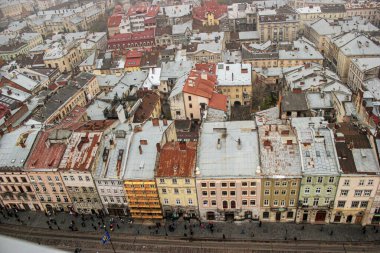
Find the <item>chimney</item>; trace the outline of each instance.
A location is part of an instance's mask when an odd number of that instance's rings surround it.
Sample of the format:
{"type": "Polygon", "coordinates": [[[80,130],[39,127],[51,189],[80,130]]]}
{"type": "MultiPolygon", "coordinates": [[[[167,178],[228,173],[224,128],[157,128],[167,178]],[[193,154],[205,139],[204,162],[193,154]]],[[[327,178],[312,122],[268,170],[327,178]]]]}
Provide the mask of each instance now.
{"type": "Polygon", "coordinates": [[[161,149],[161,147],[160,143],[156,143],[156,148],[158,153],[160,153],[161,149]]]}
{"type": "Polygon", "coordinates": [[[153,118],[152,121],[153,126],[159,126],[159,119],[157,118],[153,118]]]}
{"type": "Polygon", "coordinates": [[[139,145],[139,151],[140,155],[143,153],[141,145],[139,145]]]}
{"type": "Polygon", "coordinates": [[[7,126],[7,130],[8,132],[12,132],[13,130],[13,128],[11,124],[7,126]]]}
{"type": "Polygon", "coordinates": [[[163,125],[166,126],[168,125],[167,119],[164,118],[163,121],[163,125]]]}
{"type": "Polygon", "coordinates": [[[218,138],[217,145],[217,149],[220,150],[221,148],[221,142],[220,138],[218,138]]]}
{"type": "Polygon", "coordinates": [[[239,137],[237,142],[238,146],[237,146],[240,151],[241,147],[241,140],[239,137]]]}
{"type": "Polygon", "coordinates": [[[234,73],[232,73],[232,81],[234,81],[234,73]]]}
{"type": "Polygon", "coordinates": [[[0,130],[0,136],[1,138],[4,134],[4,132],[1,128],[0,130]]]}
{"type": "Polygon", "coordinates": [[[26,146],[24,142],[20,142],[20,146],[23,148],[27,147],[26,146]]]}
{"type": "Polygon", "coordinates": [[[138,126],[135,126],[134,131],[135,133],[140,132],[142,131],[142,127],[140,125],[136,125],[138,126]]]}
{"type": "Polygon", "coordinates": [[[149,142],[145,139],[141,139],[140,141],[140,145],[147,145],[148,143],[149,142]]]}
{"type": "Polygon", "coordinates": [[[205,80],[209,79],[207,77],[207,73],[203,71],[201,74],[201,79],[205,80]]]}
{"type": "Polygon", "coordinates": [[[180,150],[186,150],[186,142],[181,141],[180,143],[179,141],[179,146],[180,150]]]}

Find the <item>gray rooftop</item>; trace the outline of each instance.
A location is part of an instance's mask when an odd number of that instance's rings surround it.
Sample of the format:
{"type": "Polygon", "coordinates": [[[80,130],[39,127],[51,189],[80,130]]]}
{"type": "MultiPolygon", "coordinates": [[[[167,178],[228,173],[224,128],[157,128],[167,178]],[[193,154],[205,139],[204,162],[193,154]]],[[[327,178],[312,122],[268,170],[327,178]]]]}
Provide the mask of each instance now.
{"type": "Polygon", "coordinates": [[[39,132],[41,128],[41,125],[26,125],[18,128],[14,131],[5,134],[0,140],[0,168],[13,167],[19,168],[23,166],[25,162],[28,157],[34,143],[39,132]]]}
{"type": "Polygon", "coordinates": [[[254,177],[259,164],[259,157],[258,136],[255,121],[231,121],[229,122],[204,122],[200,134],[200,140],[198,145],[197,174],[199,178],[237,178],[254,177]],[[239,138],[241,145],[238,144],[239,138]],[[218,139],[220,143],[218,146],[218,139]]]}
{"type": "Polygon", "coordinates": [[[291,124],[296,130],[298,138],[300,150],[301,150],[302,168],[303,173],[307,175],[338,175],[340,170],[339,164],[337,157],[332,130],[327,128],[327,124],[322,117],[307,117],[303,118],[293,118],[291,124]]]}
{"type": "Polygon", "coordinates": [[[123,178],[125,180],[154,180],[155,163],[157,156],[157,149],[156,144],[161,142],[163,134],[171,122],[168,122],[168,126],[164,126],[162,121],[159,122],[160,126],[153,126],[152,121],[147,121],[142,127],[142,131],[134,133],[132,137],[126,165],[126,169],[123,178]],[[146,140],[147,144],[145,145],[140,143],[141,140],[146,140]],[[141,146],[142,154],[140,154],[139,150],[139,146],[141,146]]]}

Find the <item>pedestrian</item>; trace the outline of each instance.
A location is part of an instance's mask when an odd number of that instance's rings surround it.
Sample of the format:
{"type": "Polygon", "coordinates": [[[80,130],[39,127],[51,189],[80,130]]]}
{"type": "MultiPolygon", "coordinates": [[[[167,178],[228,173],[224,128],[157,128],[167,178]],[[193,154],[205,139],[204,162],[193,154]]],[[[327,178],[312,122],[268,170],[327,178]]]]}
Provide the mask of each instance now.
{"type": "Polygon", "coordinates": [[[333,230],[330,231],[330,236],[334,235],[333,234],[333,230]]]}
{"type": "Polygon", "coordinates": [[[120,227],[118,223],[116,224],[118,229],[120,229],[120,227]]]}
{"type": "Polygon", "coordinates": [[[377,228],[376,227],[375,233],[378,233],[379,232],[377,228]]]}
{"type": "Polygon", "coordinates": [[[187,230],[187,226],[188,225],[184,224],[184,229],[187,230]]]}
{"type": "Polygon", "coordinates": [[[29,222],[31,218],[29,215],[28,218],[29,222]]]}
{"type": "Polygon", "coordinates": [[[297,241],[297,237],[294,237],[294,240],[297,241]]]}
{"type": "Polygon", "coordinates": [[[226,238],[224,233],[223,236],[224,241],[226,238]]]}
{"type": "Polygon", "coordinates": [[[259,222],[259,227],[261,227],[262,226],[262,222],[260,220],[259,222]]]}
{"type": "Polygon", "coordinates": [[[60,228],[57,224],[57,229],[60,230],[60,228]]]}

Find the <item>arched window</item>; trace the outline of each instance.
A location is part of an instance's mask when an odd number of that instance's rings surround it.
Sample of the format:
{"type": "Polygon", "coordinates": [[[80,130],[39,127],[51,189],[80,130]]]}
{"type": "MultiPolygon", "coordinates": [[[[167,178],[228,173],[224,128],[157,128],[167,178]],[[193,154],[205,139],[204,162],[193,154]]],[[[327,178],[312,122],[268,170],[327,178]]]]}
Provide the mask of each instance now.
{"type": "Polygon", "coordinates": [[[231,201],[231,208],[236,208],[236,203],[233,199],[233,201],[231,201]]]}
{"type": "Polygon", "coordinates": [[[223,201],[223,208],[228,208],[228,202],[227,201],[223,201]]]}

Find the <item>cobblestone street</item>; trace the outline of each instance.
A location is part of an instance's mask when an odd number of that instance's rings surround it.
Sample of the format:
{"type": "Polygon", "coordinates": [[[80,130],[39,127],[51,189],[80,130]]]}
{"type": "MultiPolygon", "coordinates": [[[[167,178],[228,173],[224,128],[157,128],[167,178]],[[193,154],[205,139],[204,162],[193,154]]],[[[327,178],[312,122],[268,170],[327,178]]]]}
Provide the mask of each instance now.
{"type": "MultiPolygon", "coordinates": [[[[212,232],[207,222],[200,225],[199,221],[193,220],[189,223],[188,221],[180,220],[174,222],[170,221],[166,221],[166,226],[163,221],[158,229],[156,223],[148,221],[135,221],[131,224],[116,217],[104,217],[104,224],[111,233],[123,233],[128,235],[141,236],[147,235],[160,237],[165,236],[176,238],[179,237],[192,237],[198,239],[205,239],[210,238],[232,240],[255,240],[259,241],[288,240],[334,241],[348,242],[353,241],[376,241],[380,240],[380,234],[375,226],[368,226],[364,229],[359,225],[333,224],[320,225],[285,223],[263,223],[246,221],[240,222],[214,222],[212,232]],[[110,225],[113,218],[112,230],[110,225]]],[[[50,228],[54,230],[69,230],[72,223],[74,231],[86,231],[103,233],[103,220],[95,217],[85,216],[83,223],[80,216],[76,217],[66,213],[61,213],[48,217],[44,213],[36,212],[17,212],[18,218],[0,214],[0,219],[1,223],[29,226],[39,228],[50,228]]]]}

